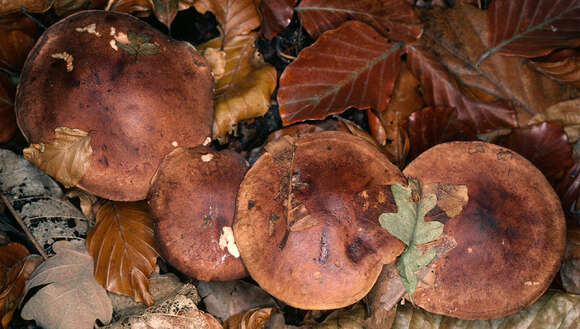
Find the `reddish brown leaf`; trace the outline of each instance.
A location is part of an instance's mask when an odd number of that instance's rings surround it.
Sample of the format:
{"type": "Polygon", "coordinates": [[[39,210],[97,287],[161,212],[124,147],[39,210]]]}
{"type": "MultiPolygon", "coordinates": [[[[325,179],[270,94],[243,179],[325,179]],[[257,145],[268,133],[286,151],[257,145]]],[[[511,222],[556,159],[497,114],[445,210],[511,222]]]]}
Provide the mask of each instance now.
{"type": "Polygon", "coordinates": [[[121,12],[128,13],[138,16],[149,16],[153,8],[153,3],[148,0],[115,0],[113,1],[109,1],[106,8],[108,10],[121,12]]]}
{"type": "MultiPolygon", "coordinates": [[[[568,83],[580,89],[580,57],[577,52],[573,52],[570,56],[557,56],[560,54],[556,54],[547,60],[531,61],[530,65],[538,71],[548,76],[557,81],[568,83]]],[[[567,54],[569,50],[565,50],[561,51],[562,55],[567,54]]]]}
{"type": "Polygon", "coordinates": [[[223,43],[225,44],[235,36],[247,34],[256,28],[260,25],[260,18],[253,0],[199,0],[194,3],[195,9],[201,13],[209,11],[215,14],[217,20],[221,27],[223,43]]]}
{"type": "Polygon", "coordinates": [[[496,52],[506,55],[529,57],[534,57],[546,55],[555,49],[574,47],[580,45],[580,0],[537,0],[533,1],[521,0],[494,0],[489,9],[489,25],[490,29],[489,38],[490,47],[479,59],[479,63],[488,56],[496,52]]]}
{"type": "Polygon", "coordinates": [[[572,150],[568,142],[568,139],[561,124],[556,122],[542,122],[544,123],[533,124],[526,128],[516,129],[509,135],[501,139],[498,143],[499,144],[515,151],[526,158],[536,166],[547,178],[552,183],[562,178],[568,169],[573,165],[572,154],[572,150]]]}
{"type": "Polygon", "coordinates": [[[411,160],[434,145],[449,141],[472,140],[478,139],[474,130],[457,119],[457,112],[454,108],[444,107],[427,107],[410,115],[407,120],[403,121],[401,125],[408,131],[410,142],[410,147],[409,160],[411,160]]]}
{"type": "Polygon", "coordinates": [[[458,88],[456,80],[441,63],[436,56],[419,46],[409,46],[407,52],[408,55],[407,60],[410,70],[421,82],[425,103],[430,106],[444,106],[455,107],[457,110],[457,119],[476,128],[477,132],[482,132],[503,127],[514,127],[517,125],[516,114],[509,104],[503,101],[497,101],[493,103],[484,103],[475,101],[462,94],[458,88]]]}
{"type": "Polygon", "coordinates": [[[271,40],[280,32],[285,28],[286,28],[291,21],[294,11],[294,7],[298,0],[255,0],[256,7],[258,8],[262,19],[261,32],[267,39],[271,40]]]}
{"type": "Polygon", "coordinates": [[[348,20],[358,20],[366,23],[374,27],[378,32],[392,40],[413,42],[418,39],[422,33],[422,26],[418,18],[412,8],[403,0],[360,0],[356,1],[348,0],[304,0],[295,8],[304,27],[308,32],[312,38],[316,39],[325,31],[337,28],[344,22],[348,20]]]}
{"type": "Polygon", "coordinates": [[[179,0],[149,0],[153,6],[153,11],[158,20],[170,29],[171,24],[175,18],[177,14],[179,0]]]}
{"type": "Polygon", "coordinates": [[[154,268],[158,254],[153,231],[153,222],[148,213],[146,203],[135,203],[109,202],[101,206],[96,216],[97,224],[87,235],[87,249],[94,261],[94,278],[109,291],[130,296],[134,296],[137,301],[142,301],[150,307],[154,301],[148,289],[148,278],[154,268]]]}
{"type": "Polygon", "coordinates": [[[52,0],[0,0],[0,15],[4,15],[20,11],[24,9],[29,12],[34,13],[41,13],[47,11],[52,5],[54,1],[52,0]]]}
{"type": "Polygon", "coordinates": [[[16,72],[20,70],[29,52],[34,45],[36,39],[40,34],[38,24],[28,17],[19,15],[12,15],[0,19],[0,67],[9,71],[16,72]]]}
{"type": "Polygon", "coordinates": [[[560,277],[565,291],[569,293],[578,294],[580,293],[580,226],[573,224],[567,226],[566,252],[560,270],[560,277]]]}
{"type": "Polygon", "coordinates": [[[11,84],[4,76],[0,75],[0,142],[5,142],[11,139],[14,135],[17,129],[16,119],[13,108],[13,104],[15,92],[15,88],[11,84]]]}
{"type": "Polygon", "coordinates": [[[336,30],[325,33],[311,46],[303,50],[295,61],[287,67],[281,77],[278,95],[279,110],[284,126],[299,121],[325,118],[328,114],[339,113],[350,107],[365,108],[373,107],[381,111],[385,109],[401,65],[402,43],[391,43],[366,24],[356,21],[349,21],[336,30]]]}
{"type": "Polygon", "coordinates": [[[556,190],[560,197],[567,221],[570,224],[580,226],[580,162],[576,162],[576,164],[569,169],[561,182],[558,183],[556,190]]]}

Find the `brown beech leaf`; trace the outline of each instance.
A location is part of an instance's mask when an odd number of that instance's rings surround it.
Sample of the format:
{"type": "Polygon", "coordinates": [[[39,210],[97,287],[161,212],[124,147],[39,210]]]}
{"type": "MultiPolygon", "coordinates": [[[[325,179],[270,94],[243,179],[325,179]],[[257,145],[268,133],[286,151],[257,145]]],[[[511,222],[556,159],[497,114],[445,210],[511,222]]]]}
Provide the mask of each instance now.
{"type": "Polygon", "coordinates": [[[401,113],[392,111],[388,109],[380,115],[380,119],[373,111],[367,110],[367,115],[370,129],[377,137],[374,138],[381,151],[386,154],[391,162],[400,167],[404,165],[410,147],[410,143],[407,131],[401,128],[401,113]]]}
{"type": "Polygon", "coordinates": [[[348,107],[367,108],[374,108],[380,111],[385,109],[401,66],[402,43],[391,43],[366,24],[356,21],[351,21],[344,24],[339,28],[325,33],[311,46],[301,51],[297,59],[287,67],[281,77],[278,95],[279,111],[284,125],[306,120],[322,119],[331,114],[344,112],[348,107]]]}
{"type": "Polygon", "coordinates": [[[569,55],[569,49],[558,51],[552,56],[549,55],[546,60],[540,60],[536,59],[528,63],[539,72],[544,74],[557,81],[568,83],[580,89],[580,51],[574,51],[569,55]]]}
{"type": "Polygon", "coordinates": [[[177,0],[149,0],[152,4],[154,14],[159,21],[169,28],[170,28],[171,24],[175,18],[177,14],[179,1],[177,0]]]}
{"type": "Polygon", "coordinates": [[[101,206],[96,216],[97,224],[87,235],[87,249],[94,259],[94,275],[96,280],[109,291],[134,297],[138,301],[142,301],[149,306],[153,305],[154,301],[148,287],[148,278],[154,269],[159,253],[154,239],[153,222],[148,213],[146,204],[142,202],[128,203],[110,201],[101,206]]]}
{"type": "Polygon", "coordinates": [[[299,0],[254,0],[260,14],[262,23],[260,32],[269,40],[273,39],[277,34],[287,27],[293,17],[294,7],[299,0]]]}
{"type": "Polygon", "coordinates": [[[0,16],[20,11],[24,8],[27,12],[34,13],[42,13],[48,10],[53,5],[54,0],[0,0],[0,16]]]}
{"type": "Polygon", "coordinates": [[[407,58],[409,67],[411,71],[421,82],[425,103],[432,106],[438,106],[442,105],[457,108],[457,120],[474,127],[478,132],[482,132],[503,127],[512,127],[517,125],[516,117],[516,113],[506,102],[500,101],[489,103],[478,102],[471,99],[466,96],[459,90],[455,79],[439,61],[438,58],[425,49],[417,46],[409,46],[407,52],[408,56],[407,58]]]}
{"type": "Polygon", "coordinates": [[[90,165],[90,161],[92,153],[92,149],[90,145],[90,137],[88,133],[78,129],[73,129],[65,127],[59,127],[55,129],[55,138],[52,143],[48,144],[43,143],[39,144],[32,144],[27,148],[23,150],[24,157],[42,170],[56,179],[67,187],[75,186],[80,180],[90,165]]]}
{"type": "Polygon", "coordinates": [[[554,183],[563,177],[566,172],[574,163],[572,156],[572,150],[561,124],[556,122],[544,122],[531,125],[526,128],[515,129],[511,134],[499,140],[498,144],[511,149],[528,159],[531,162],[542,172],[551,183],[554,183]]]}
{"type": "Polygon", "coordinates": [[[565,291],[569,293],[580,294],[580,226],[576,225],[568,225],[567,230],[566,252],[560,270],[560,277],[565,291]]]}
{"type": "Polygon", "coordinates": [[[198,0],[192,5],[202,14],[208,11],[212,12],[216,16],[217,20],[221,27],[224,46],[231,39],[237,36],[246,34],[260,26],[260,17],[253,0],[198,0]]]}
{"type": "Polygon", "coordinates": [[[266,323],[270,317],[273,310],[273,308],[256,308],[249,310],[244,313],[237,314],[229,318],[224,324],[224,329],[263,329],[266,323]]]}
{"type": "Polygon", "coordinates": [[[518,56],[531,58],[549,54],[553,49],[574,47],[580,45],[580,0],[537,0],[533,1],[521,0],[494,0],[488,10],[490,31],[489,36],[489,48],[479,59],[478,64],[490,55],[497,52],[506,55],[518,56]]]}
{"type": "Polygon", "coordinates": [[[413,42],[421,36],[422,28],[420,21],[411,7],[403,0],[360,0],[356,1],[346,0],[303,0],[298,7],[295,8],[299,16],[301,22],[312,38],[316,39],[324,32],[338,27],[344,22],[348,20],[358,20],[370,25],[375,28],[377,32],[392,40],[413,42]]]}
{"type": "MultiPolygon", "coordinates": [[[[266,63],[254,46],[258,34],[253,32],[247,35],[240,35],[226,41],[223,47],[225,54],[225,68],[220,79],[216,81],[215,97],[216,101],[216,108],[214,114],[213,137],[223,137],[233,129],[239,121],[263,115],[267,112],[271,96],[276,86],[277,78],[277,73],[274,67],[266,63]]],[[[219,50],[222,43],[222,38],[217,38],[197,47],[202,53],[207,54],[210,49],[219,50]]]]}
{"type": "Polygon", "coordinates": [[[569,225],[580,226],[580,162],[576,162],[568,171],[562,180],[556,187],[556,191],[560,197],[567,221],[569,225]]]}
{"type": "Polygon", "coordinates": [[[0,142],[5,142],[11,139],[14,135],[17,129],[15,114],[13,108],[13,103],[14,99],[15,89],[8,80],[8,79],[3,76],[0,76],[0,142]]]}
{"type": "Polygon", "coordinates": [[[36,39],[41,33],[38,24],[28,17],[23,15],[10,15],[0,19],[0,67],[11,72],[17,72],[21,69],[28,54],[34,45],[36,39]]]}
{"type": "Polygon", "coordinates": [[[476,140],[477,136],[472,127],[458,120],[456,109],[448,107],[428,107],[413,113],[407,119],[402,122],[402,126],[407,130],[410,141],[410,160],[414,159],[420,154],[436,144],[452,141],[476,140]]]}
{"type": "Polygon", "coordinates": [[[87,9],[92,0],[55,0],[53,7],[55,13],[59,16],[65,16],[77,11],[83,10],[87,9]]]}
{"type": "Polygon", "coordinates": [[[580,131],[580,97],[572,100],[560,102],[551,106],[543,112],[538,114],[531,118],[528,124],[540,123],[546,121],[559,121],[563,126],[570,143],[575,143],[578,139],[580,131]]]}
{"type": "Polygon", "coordinates": [[[110,0],[107,5],[106,10],[128,13],[138,16],[149,16],[153,9],[153,3],[149,0],[110,0]]]}
{"type": "Polygon", "coordinates": [[[517,110],[520,123],[525,123],[531,115],[541,112],[552,104],[575,97],[578,92],[574,87],[559,83],[539,73],[519,57],[505,56],[495,53],[489,56],[481,65],[477,66],[477,58],[488,49],[488,37],[489,31],[486,11],[479,10],[473,6],[457,1],[454,7],[445,10],[437,8],[421,11],[421,18],[429,23],[425,27],[423,37],[418,42],[435,55],[438,60],[454,78],[463,92],[471,89],[469,95],[472,99],[487,103],[493,100],[504,100],[512,103],[517,110]]]}

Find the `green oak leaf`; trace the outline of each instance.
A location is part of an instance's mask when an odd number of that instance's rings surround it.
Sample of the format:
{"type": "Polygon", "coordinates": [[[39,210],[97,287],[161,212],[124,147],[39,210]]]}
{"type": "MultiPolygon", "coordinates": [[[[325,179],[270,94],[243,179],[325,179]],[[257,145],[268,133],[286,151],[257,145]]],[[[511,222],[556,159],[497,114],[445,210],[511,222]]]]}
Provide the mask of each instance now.
{"type": "Polygon", "coordinates": [[[379,218],[380,225],[408,246],[397,260],[397,268],[405,288],[410,297],[414,292],[418,281],[416,272],[430,263],[436,257],[436,251],[434,247],[430,247],[420,246],[435,240],[443,234],[444,223],[436,221],[425,222],[425,216],[437,203],[436,195],[431,193],[422,196],[421,186],[420,182],[409,178],[409,183],[407,187],[397,184],[391,185],[392,192],[397,208],[397,213],[382,213],[379,218]],[[421,197],[413,197],[417,195],[421,197]]]}

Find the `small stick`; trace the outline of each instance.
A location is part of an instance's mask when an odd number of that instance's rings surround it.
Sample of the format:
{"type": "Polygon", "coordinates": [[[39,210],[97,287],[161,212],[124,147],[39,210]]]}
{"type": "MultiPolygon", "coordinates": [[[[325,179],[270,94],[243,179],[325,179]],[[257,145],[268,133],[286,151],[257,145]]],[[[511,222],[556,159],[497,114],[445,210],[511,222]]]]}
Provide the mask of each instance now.
{"type": "Polygon", "coordinates": [[[31,241],[43,259],[46,260],[48,257],[42,248],[41,248],[36,240],[24,223],[22,219],[12,206],[8,199],[7,198],[4,194],[0,192],[0,197],[10,212],[24,231],[27,236],[31,241]]]}

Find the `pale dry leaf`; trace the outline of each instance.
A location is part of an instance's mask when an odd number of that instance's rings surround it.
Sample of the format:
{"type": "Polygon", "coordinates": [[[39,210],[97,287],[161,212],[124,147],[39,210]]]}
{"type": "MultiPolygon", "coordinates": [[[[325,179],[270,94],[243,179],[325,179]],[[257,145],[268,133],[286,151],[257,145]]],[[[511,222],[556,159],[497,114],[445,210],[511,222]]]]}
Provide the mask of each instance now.
{"type": "Polygon", "coordinates": [[[437,206],[446,213],[449,218],[453,218],[459,214],[467,204],[469,199],[467,185],[459,185],[440,183],[428,183],[423,186],[423,193],[428,194],[433,193],[437,198],[437,206]]]}
{"type": "Polygon", "coordinates": [[[208,11],[212,12],[216,16],[217,20],[221,27],[223,44],[225,46],[229,40],[237,36],[244,35],[260,26],[260,18],[253,0],[198,0],[193,4],[197,11],[203,14],[208,11]]]}
{"type": "Polygon", "coordinates": [[[65,127],[59,127],[55,129],[55,138],[53,142],[48,144],[43,143],[37,144],[32,144],[27,148],[23,150],[24,157],[42,170],[56,179],[67,187],[75,186],[82,178],[89,167],[92,153],[93,152],[90,143],[90,137],[88,133],[79,129],[73,129],[65,127]]]}
{"type": "Polygon", "coordinates": [[[147,210],[146,204],[141,202],[127,203],[110,201],[101,206],[96,215],[97,225],[91,229],[87,237],[87,250],[93,257],[95,270],[94,275],[96,280],[109,291],[130,296],[134,296],[137,301],[142,301],[149,307],[155,302],[148,288],[148,278],[154,269],[159,254],[154,237],[153,222],[147,210]]]}
{"type": "Polygon", "coordinates": [[[208,62],[211,68],[211,70],[215,80],[220,80],[224,76],[226,67],[226,52],[222,50],[215,48],[206,48],[203,52],[203,56],[208,62]]]}
{"type": "Polygon", "coordinates": [[[532,117],[528,123],[529,125],[546,121],[559,121],[563,126],[570,143],[573,143],[577,141],[580,133],[580,98],[574,99],[557,103],[549,107],[544,111],[532,117]]]}
{"type": "Polygon", "coordinates": [[[36,287],[41,287],[24,305],[21,312],[22,318],[29,320],[33,319],[41,326],[52,329],[65,329],[92,328],[96,319],[106,324],[111,320],[112,310],[111,302],[105,291],[94,279],[92,259],[83,246],[74,245],[69,242],[60,241],[54,244],[55,255],[47,260],[36,269],[26,284],[26,293],[36,287]]]}
{"type": "MultiPolygon", "coordinates": [[[[271,96],[276,86],[277,78],[277,73],[275,68],[264,61],[254,45],[258,36],[257,32],[246,35],[236,36],[224,44],[223,50],[226,54],[225,71],[221,79],[217,80],[215,93],[216,107],[214,114],[213,137],[223,137],[235,128],[239,121],[263,115],[267,112],[271,96]]],[[[197,47],[201,52],[206,53],[208,48],[220,49],[222,38],[216,38],[197,47]]]]}
{"type": "Polygon", "coordinates": [[[96,196],[78,188],[74,188],[66,192],[66,198],[71,199],[78,198],[79,200],[81,210],[84,216],[91,220],[95,220],[95,207],[99,202],[99,198],[96,196]]]}

